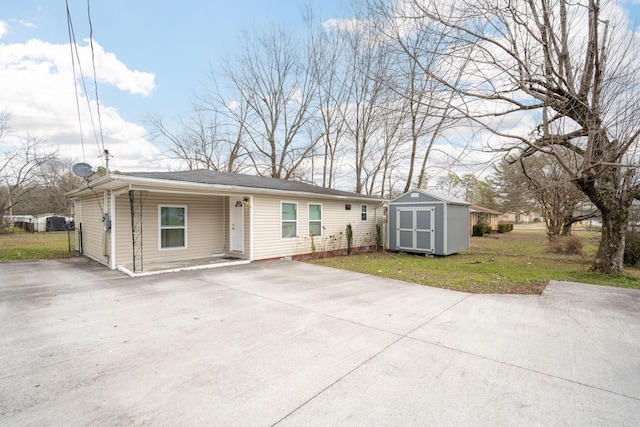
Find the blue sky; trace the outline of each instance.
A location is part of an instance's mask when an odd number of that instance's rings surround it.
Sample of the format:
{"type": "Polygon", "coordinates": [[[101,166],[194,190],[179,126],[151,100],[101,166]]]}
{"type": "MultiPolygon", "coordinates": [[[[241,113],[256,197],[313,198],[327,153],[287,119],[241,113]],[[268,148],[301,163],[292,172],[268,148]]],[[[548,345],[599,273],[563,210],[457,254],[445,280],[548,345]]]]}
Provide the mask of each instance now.
{"type": "MultiPolygon", "coordinates": [[[[123,170],[166,168],[166,163],[157,160],[163,155],[148,139],[143,128],[145,116],[151,113],[159,113],[169,118],[188,113],[191,93],[201,87],[210,65],[215,68],[237,45],[241,31],[257,29],[273,24],[281,24],[293,29],[303,30],[301,9],[307,4],[313,5],[321,19],[340,18],[347,1],[333,0],[237,0],[233,1],[117,0],[91,0],[90,5],[98,79],[98,87],[107,147],[114,156],[113,164],[123,170]]],[[[0,110],[11,112],[14,136],[28,132],[48,141],[52,147],[58,147],[61,155],[96,165],[100,165],[99,147],[92,133],[90,118],[83,111],[84,157],[81,149],[70,53],[65,0],[22,0],[5,2],[0,10],[0,110]]],[[[88,44],[89,30],[86,0],[68,0],[77,42],[81,47],[81,66],[89,75],[91,64],[88,44]]],[[[87,78],[89,97],[94,100],[93,81],[87,78]]],[[[88,111],[86,101],[82,100],[81,109],[88,111]]]]}
{"type": "MultiPolygon", "coordinates": [[[[322,21],[332,18],[347,18],[346,11],[348,0],[123,0],[91,0],[90,4],[105,144],[113,156],[112,166],[123,171],[176,168],[174,164],[166,160],[161,147],[149,140],[144,120],[149,113],[158,113],[170,119],[189,112],[191,94],[204,84],[208,67],[219,68],[222,59],[236,48],[242,31],[263,28],[271,24],[284,25],[294,31],[303,29],[301,9],[306,5],[312,5],[322,21]]],[[[3,2],[0,12],[0,110],[11,113],[12,135],[3,142],[16,142],[27,133],[47,141],[49,147],[58,149],[60,155],[97,166],[104,162],[98,157],[102,149],[93,134],[84,93],[81,88],[81,121],[85,143],[81,145],[64,0],[10,0],[3,2]]],[[[89,36],[86,0],[68,0],[84,72],[90,75],[91,54],[86,40],[89,36]]],[[[625,5],[638,17],[638,0],[632,0],[625,5]]],[[[90,99],[95,100],[92,79],[86,79],[90,99]]]]}

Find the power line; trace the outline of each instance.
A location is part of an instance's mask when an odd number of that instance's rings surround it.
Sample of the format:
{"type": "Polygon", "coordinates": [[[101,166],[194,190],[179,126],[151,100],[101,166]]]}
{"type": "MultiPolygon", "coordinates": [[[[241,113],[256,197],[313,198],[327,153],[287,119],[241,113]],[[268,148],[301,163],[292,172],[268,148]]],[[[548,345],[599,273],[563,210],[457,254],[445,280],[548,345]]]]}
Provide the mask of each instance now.
{"type": "Polygon", "coordinates": [[[98,93],[97,75],[96,71],[93,38],[93,29],[90,10],[90,0],[87,0],[87,13],[90,33],[89,38],[90,43],[91,55],[93,74],[95,94],[96,101],[99,130],[100,139],[102,147],[102,152],[108,156],[108,152],[105,148],[102,125],[100,105],[98,93]]]}
{"type": "MultiPolygon", "coordinates": [[[[91,103],[88,95],[89,93],[83,73],[77,44],[68,2],[68,0],[65,0],[66,5],[68,25],[71,48],[72,63],[74,63],[74,56],[78,66],[81,83],[84,91],[92,127],[98,150],[100,154],[99,157],[102,158],[101,154],[104,152],[104,144],[100,144],[100,139],[96,130],[95,122],[93,116],[93,111],[91,107],[91,103]]],[[[76,93],[76,99],[79,104],[78,98],[79,98],[77,90],[75,66],[74,67],[74,85],[76,93]]],[[[81,121],[79,112],[79,121],[81,121]]],[[[83,153],[84,151],[84,144],[83,146],[83,153]]]]}
{"type": "Polygon", "coordinates": [[[66,8],[68,29],[69,43],[72,64],[73,76],[73,84],[75,92],[76,106],[79,125],[80,135],[82,150],[82,154],[83,162],[86,162],[86,158],[85,153],[83,132],[81,116],[80,109],[79,96],[77,86],[76,72],[75,63],[75,59],[73,53],[73,41],[75,37],[73,35],[73,29],[71,17],[69,8],[68,1],[66,1],[66,8]]]}

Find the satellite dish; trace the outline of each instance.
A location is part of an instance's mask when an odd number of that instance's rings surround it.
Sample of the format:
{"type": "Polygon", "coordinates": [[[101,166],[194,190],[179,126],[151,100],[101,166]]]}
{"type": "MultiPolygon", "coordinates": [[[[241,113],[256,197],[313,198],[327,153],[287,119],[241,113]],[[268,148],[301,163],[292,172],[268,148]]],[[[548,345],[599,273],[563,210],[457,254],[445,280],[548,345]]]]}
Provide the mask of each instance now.
{"type": "Polygon", "coordinates": [[[78,176],[83,177],[85,178],[90,176],[94,173],[92,169],[92,166],[86,163],[78,163],[74,165],[73,165],[72,169],[74,173],[78,176]]]}

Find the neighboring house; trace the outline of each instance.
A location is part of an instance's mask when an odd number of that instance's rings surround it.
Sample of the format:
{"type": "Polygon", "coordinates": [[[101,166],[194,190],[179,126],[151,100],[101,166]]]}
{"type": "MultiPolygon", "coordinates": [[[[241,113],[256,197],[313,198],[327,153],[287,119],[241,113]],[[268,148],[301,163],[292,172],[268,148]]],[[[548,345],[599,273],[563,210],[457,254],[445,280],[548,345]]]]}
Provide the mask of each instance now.
{"type": "Polygon", "coordinates": [[[540,217],[535,212],[531,211],[532,212],[520,212],[519,219],[515,212],[507,212],[502,214],[500,221],[508,223],[531,223],[540,221],[540,217]]]}
{"type": "Polygon", "coordinates": [[[473,234],[473,226],[479,223],[489,224],[492,232],[498,232],[498,224],[503,214],[499,212],[474,204],[471,204],[469,212],[469,230],[470,234],[473,234]]]}
{"type": "Polygon", "coordinates": [[[339,252],[347,249],[346,226],[351,223],[353,231],[353,247],[357,250],[367,250],[375,246],[376,223],[381,221],[382,199],[293,181],[205,170],[192,171],[123,173],[101,177],[67,195],[75,202],[77,246],[83,254],[114,269],[119,269],[130,274],[144,271],[148,264],[212,257],[230,257],[248,261],[306,256],[322,252],[339,252]]]}
{"type": "Polygon", "coordinates": [[[23,228],[31,232],[65,231],[67,230],[67,222],[73,223],[73,218],[56,215],[55,213],[44,213],[33,216],[31,215],[21,215],[5,216],[4,220],[17,227],[23,228]]]}

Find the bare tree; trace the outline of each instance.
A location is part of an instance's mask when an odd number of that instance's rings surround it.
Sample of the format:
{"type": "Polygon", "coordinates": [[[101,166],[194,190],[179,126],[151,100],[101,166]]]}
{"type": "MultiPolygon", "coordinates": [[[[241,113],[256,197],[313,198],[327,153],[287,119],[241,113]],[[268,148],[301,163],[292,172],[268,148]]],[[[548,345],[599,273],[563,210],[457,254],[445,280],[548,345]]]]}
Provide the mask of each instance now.
{"type": "Polygon", "coordinates": [[[31,190],[28,197],[22,198],[13,207],[13,211],[24,214],[37,214],[45,212],[50,212],[64,214],[69,213],[69,201],[64,194],[81,186],[84,182],[83,178],[73,174],[72,167],[75,161],[71,159],[56,159],[54,158],[42,164],[38,170],[37,177],[39,184],[37,188],[31,190]]]}
{"type": "Polygon", "coordinates": [[[312,79],[307,65],[308,53],[304,46],[297,42],[286,29],[272,27],[267,31],[257,35],[244,34],[242,48],[238,57],[228,61],[224,71],[224,78],[229,81],[236,94],[248,108],[244,129],[246,140],[245,149],[249,152],[257,174],[278,178],[289,179],[295,177],[302,162],[308,158],[320,138],[320,134],[309,139],[302,137],[303,130],[314,115],[312,99],[316,91],[317,80],[312,79]]]}
{"type": "Polygon", "coordinates": [[[228,172],[238,172],[242,170],[245,153],[243,136],[246,111],[240,103],[230,107],[222,102],[217,103],[217,93],[205,89],[204,95],[192,103],[192,107],[189,117],[181,120],[177,130],[173,130],[172,126],[166,125],[164,118],[156,114],[150,114],[147,118],[147,122],[151,128],[150,135],[153,140],[161,140],[167,144],[172,157],[182,161],[189,170],[205,169],[228,172]]]}
{"type": "Polygon", "coordinates": [[[474,175],[470,173],[464,174],[460,176],[453,172],[449,172],[448,174],[437,177],[435,184],[436,189],[441,192],[466,201],[470,203],[478,203],[479,195],[478,193],[481,181],[474,175]]]}
{"type": "MultiPolygon", "coordinates": [[[[8,212],[11,214],[12,208],[28,197],[36,189],[42,185],[38,175],[40,168],[45,164],[56,159],[56,153],[46,150],[44,141],[28,134],[26,136],[18,138],[18,144],[0,153],[0,189],[2,193],[0,199],[0,219],[8,212]]],[[[5,120],[5,136],[8,132],[8,115],[5,120]]]]}
{"type": "Polygon", "coordinates": [[[315,82],[316,91],[313,102],[317,104],[315,110],[318,118],[309,122],[311,129],[309,133],[310,139],[317,135],[321,137],[318,149],[321,153],[322,161],[322,186],[332,188],[335,183],[335,172],[340,163],[341,143],[344,139],[345,127],[345,117],[343,110],[348,101],[349,92],[346,80],[347,75],[343,66],[345,61],[342,37],[339,32],[327,30],[316,24],[312,10],[307,9],[305,17],[309,30],[309,71],[315,82]]]}
{"type": "Polygon", "coordinates": [[[341,28],[341,32],[345,45],[347,82],[349,93],[348,103],[343,106],[342,112],[346,126],[346,137],[349,141],[353,158],[353,166],[355,186],[355,192],[360,193],[366,192],[370,180],[380,168],[380,154],[385,151],[383,145],[392,142],[382,137],[387,119],[389,107],[386,103],[394,100],[388,97],[389,93],[388,79],[392,61],[388,44],[381,42],[373,27],[364,24],[353,27],[341,28]]]}
{"type": "Polygon", "coordinates": [[[463,84],[455,85],[441,77],[442,82],[457,90],[466,101],[458,110],[502,139],[501,149],[510,148],[518,150],[525,156],[536,151],[551,157],[602,213],[602,236],[593,266],[596,271],[614,273],[623,272],[623,255],[629,210],[634,199],[640,197],[637,171],[640,103],[638,54],[635,50],[634,36],[615,1],[597,0],[569,0],[455,1],[450,3],[416,0],[412,2],[411,13],[432,19],[434,24],[446,27],[457,48],[449,50],[451,58],[471,57],[473,64],[463,84]],[[543,131],[536,134],[522,133],[522,121],[537,119],[532,113],[536,112],[543,131]],[[563,159],[567,149],[575,155],[575,162],[568,163],[563,159]],[[551,132],[549,124],[554,124],[561,133],[551,132]]]}
{"type": "Polygon", "coordinates": [[[525,158],[521,157],[517,163],[518,167],[527,181],[530,193],[542,210],[547,229],[547,233],[550,241],[554,241],[562,234],[567,234],[566,225],[577,221],[576,211],[586,197],[571,181],[560,165],[541,153],[536,153],[525,158]]]}

